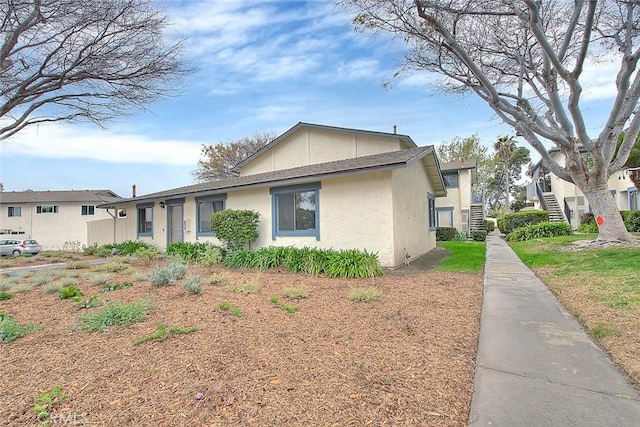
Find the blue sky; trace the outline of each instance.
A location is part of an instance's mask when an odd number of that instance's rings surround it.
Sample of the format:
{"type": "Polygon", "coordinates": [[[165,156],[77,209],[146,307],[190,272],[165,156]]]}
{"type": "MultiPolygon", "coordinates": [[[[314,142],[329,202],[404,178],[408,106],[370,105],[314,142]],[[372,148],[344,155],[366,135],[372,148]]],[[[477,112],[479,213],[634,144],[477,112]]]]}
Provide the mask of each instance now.
{"type": "MultiPolygon", "coordinates": [[[[149,110],[107,123],[107,130],[88,124],[53,124],[30,128],[2,143],[0,154],[0,180],[7,191],[89,189],[110,189],[122,196],[130,197],[132,184],[136,184],[139,195],[191,184],[202,144],[223,142],[266,131],[283,132],[300,121],[377,131],[391,132],[395,124],[399,133],[410,135],[418,145],[436,144],[476,133],[490,147],[498,136],[513,132],[499,121],[488,107],[471,95],[463,96],[440,93],[433,86],[435,77],[417,73],[392,79],[402,61],[402,46],[385,37],[353,32],[350,14],[326,1],[261,1],[165,0],[160,3],[170,17],[169,38],[185,40],[185,56],[195,71],[184,79],[177,92],[149,106],[149,110]]],[[[611,81],[615,74],[608,65],[600,64],[588,70],[590,85],[585,92],[587,112],[595,129],[605,120],[604,112],[611,101],[611,81]]]]}

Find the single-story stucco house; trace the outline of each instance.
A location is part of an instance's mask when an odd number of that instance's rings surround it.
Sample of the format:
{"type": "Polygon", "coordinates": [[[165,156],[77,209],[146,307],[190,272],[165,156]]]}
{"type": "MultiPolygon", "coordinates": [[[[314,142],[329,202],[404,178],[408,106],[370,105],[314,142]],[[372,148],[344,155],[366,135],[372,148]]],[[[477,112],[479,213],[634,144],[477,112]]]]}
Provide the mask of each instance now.
{"type": "Polygon", "coordinates": [[[342,128],[306,123],[298,123],[234,168],[238,176],[228,179],[191,185],[104,204],[99,207],[113,211],[113,220],[97,222],[89,227],[89,240],[93,243],[107,243],[112,235],[116,241],[141,239],[162,248],[173,242],[206,242],[219,243],[210,229],[210,215],[221,209],[249,209],[260,213],[259,238],[251,247],[286,246],[365,250],[377,253],[382,266],[394,267],[434,249],[436,221],[435,198],[447,195],[437,157],[432,146],[418,147],[408,135],[342,128]],[[115,211],[127,211],[123,219],[115,211]]]}

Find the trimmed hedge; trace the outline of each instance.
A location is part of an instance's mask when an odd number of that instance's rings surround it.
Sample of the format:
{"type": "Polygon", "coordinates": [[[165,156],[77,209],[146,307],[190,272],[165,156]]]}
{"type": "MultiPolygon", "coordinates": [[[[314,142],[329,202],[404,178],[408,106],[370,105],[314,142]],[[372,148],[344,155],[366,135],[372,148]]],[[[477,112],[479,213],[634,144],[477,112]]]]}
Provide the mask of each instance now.
{"type": "Polygon", "coordinates": [[[494,221],[490,220],[486,220],[486,228],[488,233],[494,231],[496,227],[496,225],[494,221]]]}
{"type": "Polygon", "coordinates": [[[486,241],[487,233],[487,231],[483,230],[474,230],[471,236],[473,241],[486,241]]]}
{"type": "Polygon", "coordinates": [[[501,232],[505,234],[508,234],[518,228],[530,225],[549,221],[548,211],[538,210],[532,210],[528,211],[523,211],[507,214],[504,217],[498,218],[498,226],[501,232]],[[501,226],[500,219],[502,219],[502,228],[501,226]]]}
{"type": "MultiPolygon", "coordinates": [[[[628,232],[636,233],[640,232],[640,211],[621,210],[620,213],[626,228],[628,232]]],[[[578,227],[578,231],[583,232],[597,233],[598,229],[593,212],[589,212],[580,216],[580,227],[578,227]]]]}
{"type": "Polygon", "coordinates": [[[436,240],[439,241],[448,241],[455,240],[458,234],[458,230],[454,227],[439,227],[437,228],[436,229],[436,240]]]}
{"type": "Polygon", "coordinates": [[[561,236],[573,234],[572,228],[569,224],[562,222],[548,222],[548,221],[517,228],[506,236],[506,241],[524,241],[539,238],[561,236]]]}

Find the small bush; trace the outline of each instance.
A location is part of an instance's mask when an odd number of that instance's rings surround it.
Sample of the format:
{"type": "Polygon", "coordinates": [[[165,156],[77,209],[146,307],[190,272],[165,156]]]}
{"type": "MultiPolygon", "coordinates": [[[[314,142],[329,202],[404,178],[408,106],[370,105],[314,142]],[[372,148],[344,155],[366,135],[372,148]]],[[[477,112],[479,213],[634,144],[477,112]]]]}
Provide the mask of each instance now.
{"type": "Polygon", "coordinates": [[[51,282],[53,280],[52,276],[49,273],[41,272],[29,278],[29,283],[36,286],[41,286],[51,282]]]}
{"type": "Polygon", "coordinates": [[[56,293],[63,289],[63,286],[59,283],[54,283],[47,285],[44,289],[45,293],[56,293]]]}
{"type": "Polygon", "coordinates": [[[258,292],[260,288],[260,284],[257,281],[253,280],[249,280],[240,284],[230,285],[226,288],[231,292],[246,295],[259,293],[258,292]]]}
{"type": "Polygon", "coordinates": [[[89,298],[83,299],[80,300],[78,306],[77,305],[78,310],[82,309],[86,309],[100,306],[103,304],[102,303],[98,297],[97,295],[94,295],[89,298]]]}
{"type": "Polygon", "coordinates": [[[112,251],[120,255],[125,255],[129,256],[134,255],[138,250],[145,249],[155,248],[154,246],[146,242],[142,241],[130,241],[130,240],[118,244],[112,245],[104,245],[112,251]]]}
{"type": "Polygon", "coordinates": [[[3,300],[7,300],[13,298],[14,295],[10,293],[3,290],[0,290],[0,301],[3,300]]]}
{"type": "Polygon", "coordinates": [[[594,220],[593,222],[589,222],[582,224],[575,230],[581,233],[598,233],[598,227],[594,220]]]}
{"type": "Polygon", "coordinates": [[[457,229],[453,227],[440,227],[436,228],[436,240],[439,241],[447,241],[454,240],[454,239],[458,233],[457,229]]]}
{"type": "Polygon", "coordinates": [[[90,282],[91,284],[96,285],[104,285],[108,283],[113,280],[113,274],[107,273],[91,273],[86,275],[85,274],[84,279],[90,282]]]}
{"type": "Polygon", "coordinates": [[[580,217],[580,225],[591,223],[595,224],[595,217],[593,213],[591,212],[586,212],[588,213],[581,214],[580,217]]]}
{"type": "Polygon", "coordinates": [[[136,250],[134,254],[139,260],[143,262],[144,265],[150,265],[151,263],[160,252],[154,247],[150,246],[151,247],[143,247],[136,250]]]}
{"type": "Polygon", "coordinates": [[[472,233],[472,240],[477,241],[486,241],[487,233],[487,231],[483,230],[474,230],[472,233]]]}
{"type": "Polygon", "coordinates": [[[202,290],[202,280],[200,276],[191,276],[184,279],[182,283],[182,289],[186,290],[189,294],[194,295],[200,294],[202,290]]]}
{"type": "Polygon", "coordinates": [[[99,244],[95,243],[94,244],[87,246],[84,247],[82,251],[83,255],[88,256],[95,256],[99,248],[99,244]]]}
{"type": "Polygon", "coordinates": [[[149,341],[158,341],[162,342],[174,335],[189,334],[198,331],[198,327],[181,328],[183,327],[167,327],[164,323],[159,323],[156,330],[153,334],[140,338],[134,341],[133,345],[136,346],[149,341]]]}
{"type": "Polygon", "coordinates": [[[225,311],[227,311],[233,314],[234,316],[239,317],[243,317],[243,313],[239,308],[234,306],[230,303],[226,301],[221,301],[218,305],[219,308],[225,311]]]}
{"type": "Polygon", "coordinates": [[[205,281],[206,284],[215,285],[224,285],[228,284],[230,280],[230,276],[228,274],[224,273],[212,273],[205,281]]]}
{"type": "Polygon", "coordinates": [[[94,254],[96,257],[105,258],[113,255],[113,249],[109,248],[103,246],[98,248],[97,248],[94,254]]]}
{"type": "Polygon", "coordinates": [[[544,222],[540,223],[518,228],[507,235],[506,240],[509,241],[523,241],[540,238],[570,235],[573,233],[570,225],[566,223],[550,222],[544,222]]]}
{"type": "Polygon", "coordinates": [[[526,226],[531,224],[535,224],[549,221],[549,216],[547,211],[537,210],[532,210],[528,211],[522,211],[508,214],[504,216],[504,230],[500,229],[502,233],[508,234],[517,228],[526,226]]]}
{"type": "Polygon", "coordinates": [[[60,279],[59,279],[58,283],[63,287],[68,287],[76,284],[76,280],[73,278],[69,277],[65,277],[60,279]]]}
{"type": "Polygon", "coordinates": [[[171,271],[165,267],[158,267],[150,271],[147,276],[147,279],[150,283],[152,287],[161,287],[168,286],[171,282],[173,278],[171,271]]]}
{"type": "Polygon", "coordinates": [[[86,261],[70,261],[65,264],[65,268],[70,269],[84,269],[89,268],[89,263],[86,261]]]}
{"type": "Polygon", "coordinates": [[[121,283],[112,285],[103,285],[101,289],[101,292],[106,292],[119,290],[124,289],[124,288],[133,286],[133,282],[126,281],[121,283]]]}
{"type": "Polygon", "coordinates": [[[498,229],[502,234],[506,234],[505,229],[505,218],[503,217],[498,217],[496,220],[496,224],[498,229]]]}
{"type": "Polygon", "coordinates": [[[38,397],[33,408],[33,412],[36,414],[38,422],[40,420],[42,426],[49,426],[50,412],[56,405],[64,402],[68,397],[68,395],[62,392],[63,388],[61,385],[57,385],[51,390],[38,397]]]}
{"type": "Polygon", "coordinates": [[[349,291],[349,300],[357,302],[368,302],[376,300],[380,297],[381,293],[377,288],[373,287],[366,288],[355,288],[349,291]]]}
{"type": "Polygon", "coordinates": [[[258,231],[259,213],[251,210],[242,210],[226,209],[214,213],[211,217],[211,229],[219,240],[225,243],[227,249],[232,250],[242,248],[246,245],[254,241],[258,238],[258,231]]]}
{"type": "Polygon", "coordinates": [[[299,286],[297,287],[290,287],[283,289],[283,292],[286,297],[293,300],[298,300],[309,297],[309,289],[305,286],[299,286]]]}
{"type": "Polygon", "coordinates": [[[121,326],[127,326],[135,322],[143,320],[151,307],[151,300],[145,300],[140,302],[127,304],[120,301],[113,302],[107,305],[102,309],[98,311],[88,313],[80,316],[80,330],[91,332],[102,330],[107,330],[112,326],[120,325],[121,326]]]}
{"type": "Polygon", "coordinates": [[[496,227],[496,223],[494,221],[490,220],[486,220],[486,228],[488,233],[494,231],[496,227]]]}
{"type": "Polygon", "coordinates": [[[15,284],[11,289],[12,292],[16,293],[20,293],[28,291],[32,289],[32,285],[26,284],[15,284]]]}
{"type": "Polygon", "coordinates": [[[21,324],[17,322],[10,316],[0,312],[0,342],[11,342],[41,328],[36,324],[21,324]]]}
{"type": "Polygon", "coordinates": [[[629,232],[636,233],[640,232],[640,210],[632,211],[624,210],[619,212],[623,219],[624,224],[629,232]]]}
{"type": "Polygon", "coordinates": [[[180,280],[184,278],[186,273],[188,269],[188,265],[184,264],[183,263],[174,261],[170,263],[167,267],[168,270],[171,275],[173,281],[174,280],[180,280]]]}
{"type": "Polygon", "coordinates": [[[108,262],[104,264],[95,265],[91,270],[95,272],[106,272],[119,273],[123,273],[131,269],[129,264],[121,260],[117,261],[108,262]]]}
{"type": "Polygon", "coordinates": [[[75,285],[71,285],[62,289],[58,292],[58,295],[59,299],[72,299],[78,297],[82,297],[84,294],[75,285]]]}
{"type": "Polygon", "coordinates": [[[218,247],[208,244],[201,256],[197,261],[197,263],[203,266],[210,267],[221,264],[223,260],[224,256],[222,249],[218,247]]]}
{"type": "Polygon", "coordinates": [[[223,261],[224,265],[231,268],[256,268],[257,263],[256,260],[257,259],[256,252],[251,250],[245,249],[237,249],[227,253],[223,261]]]}

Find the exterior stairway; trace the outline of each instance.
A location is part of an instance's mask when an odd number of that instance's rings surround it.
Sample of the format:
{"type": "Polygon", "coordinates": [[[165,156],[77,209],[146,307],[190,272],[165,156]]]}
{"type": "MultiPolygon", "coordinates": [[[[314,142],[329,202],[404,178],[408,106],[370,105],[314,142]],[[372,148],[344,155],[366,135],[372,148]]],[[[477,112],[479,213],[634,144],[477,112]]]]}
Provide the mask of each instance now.
{"type": "Polygon", "coordinates": [[[549,222],[566,222],[566,220],[562,210],[554,194],[552,193],[543,193],[544,201],[546,208],[549,213],[549,222]]]}
{"type": "Polygon", "coordinates": [[[469,223],[469,235],[475,231],[480,230],[486,230],[486,220],[484,216],[484,210],[482,204],[473,204],[470,206],[469,223]]]}

